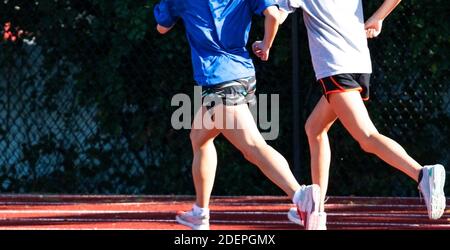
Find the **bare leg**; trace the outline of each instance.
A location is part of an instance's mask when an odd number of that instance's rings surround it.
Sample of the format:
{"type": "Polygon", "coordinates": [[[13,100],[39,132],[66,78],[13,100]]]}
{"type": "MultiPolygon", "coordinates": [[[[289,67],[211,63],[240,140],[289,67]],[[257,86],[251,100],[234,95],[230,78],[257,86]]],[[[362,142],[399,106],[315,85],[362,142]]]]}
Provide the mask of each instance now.
{"type": "MultiPolygon", "coordinates": [[[[219,133],[219,131],[215,129],[208,129],[203,127],[214,127],[207,124],[200,129],[195,129],[195,127],[191,130],[190,137],[193,150],[193,155],[192,172],[196,194],[196,205],[202,208],[208,208],[214,182],[217,165],[217,153],[213,142],[219,133]]],[[[212,120],[202,118],[207,110],[203,107],[196,115],[194,119],[203,119],[204,123],[202,124],[208,123],[213,124],[212,120]]]]}
{"type": "Polygon", "coordinates": [[[405,150],[395,141],[379,133],[370,119],[368,112],[360,96],[360,92],[352,91],[351,92],[335,93],[330,96],[330,106],[344,126],[349,132],[353,138],[357,140],[364,151],[374,154],[392,166],[402,171],[416,181],[418,181],[418,176],[422,167],[422,166],[409,156],[405,150]]]}
{"type": "Polygon", "coordinates": [[[320,213],[324,211],[324,202],[327,190],[329,178],[329,171],[331,159],[331,153],[328,135],[327,133],[337,118],[336,114],[334,113],[326,99],[322,97],[315,107],[313,111],[310,115],[306,123],[305,128],[308,138],[311,161],[311,171],[313,183],[320,185],[321,195],[321,202],[319,208],[320,213]]]}
{"type": "MultiPolygon", "coordinates": [[[[268,145],[260,133],[254,121],[250,111],[247,105],[240,105],[236,106],[222,106],[226,121],[234,120],[236,125],[235,129],[220,129],[221,133],[236,147],[241,151],[247,160],[258,166],[263,173],[273,182],[278,186],[292,199],[296,191],[299,190],[300,186],[293,175],[285,158],[270,146],[268,145]]],[[[216,124],[220,126],[224,124],[216,124]]]]}

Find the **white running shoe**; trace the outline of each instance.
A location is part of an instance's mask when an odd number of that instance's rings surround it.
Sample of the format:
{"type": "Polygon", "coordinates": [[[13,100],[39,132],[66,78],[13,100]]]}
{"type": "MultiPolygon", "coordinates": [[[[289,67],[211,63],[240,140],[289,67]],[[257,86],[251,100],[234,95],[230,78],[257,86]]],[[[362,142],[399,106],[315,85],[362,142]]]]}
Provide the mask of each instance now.
{"type": "Polygon", "coordinates": [[[293,208],[290,208],[287,214],[289,220],[292,222],[301,226],[304,226],[304,224],[302,220],[297,211],[297,208],[295,207],[291,207],[293,208]]]}
{"type": "Polygon", "coordinates": [[[315,184],[307,186],[303,186],[301,191],[300,198],[297,205],[297,209],[301,219],[304,223],[306,230],[317,230],[318,221],[317,223],[315,220],[320,217],[316,216],[310,217],[316,213],[319,213],[320,195],[320,187],[315,184]],[[311,217],[313,220],[310,220],[311,217]]]}
{"type": "Polygon", "coordinates": [[[176,217],[176,221],[181,224],[189,227],[194,230],[209,230],[209,216],[207,215],[201,216],[203,215],[196,215],[192,212],[194,211],[189,211],[185,212],[182,211],[178,212],[176,217]]]}
{"type": "Polygon", "coordinates": [[[442,165],[436,164],[438,165],[425,166],[422,171],[423,175],[418,187],[424,198],[428,213],[429,218],[435,220],[440,218],[443,214],[445,210],[446,204],[446,200],[444,192],[445,179],[446,175],[445,169],[442,165]]]}

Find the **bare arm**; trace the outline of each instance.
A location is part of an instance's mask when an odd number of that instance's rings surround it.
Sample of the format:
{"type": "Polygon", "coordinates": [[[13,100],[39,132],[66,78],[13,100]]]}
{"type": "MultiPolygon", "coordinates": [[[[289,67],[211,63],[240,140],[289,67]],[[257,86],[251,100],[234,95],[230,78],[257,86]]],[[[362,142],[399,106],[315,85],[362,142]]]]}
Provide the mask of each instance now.
{"type": "Polygon", "coordinates": [[[264,11],[265,19],[265,32],[263,42],[264,45],[270,49],[271,48],[276,36],[277,32],[278,32],[279,20],[280,19],[279,12],[278,8],[275,6],[271,6],[264,11]]]}
{"type": "Polygon", "coordinates": [[[266,9],[263,13],[265,16],[265,30],[264,37],[263,41],[258,41],[254,43],[252,47],[255,54],[264,61],[267,61],[269,57],[269,53],[275,39],[278,30],[280,15],[278,8],[275,6],[271,6],[266,9]]]}
{"type": "Polygon", "coordinates": [[[290,13],[281,9],[279,11],[280,17],[279,21],[280,25],[284,23],[284,22],[287,18],[289,14],[290,13]]]}
{"type": "Polygon", "coordinates": [[[168,28],[160,25],[158,23],[156,28],[159,33],[163,35],[170,31],[173,27],[173,26],[168,28]]]}
{"type": "Polygon", "coordinates": [[[385,0],[381,6],[378,9],[371,17],[372,18],[380,20],[384,20],[395,8],[401,1],[402,0],[385,0]]]}
{"type": "Polygon", "coordinates": [[[376,37],[381,33],[382,25],[382,24],[384,20],[395,8],[401,1],[402,0],[385,0],[383,3],[371,17],[366,21],[365,25],[366,33],[368,38],[372,38],[376,37]]]}

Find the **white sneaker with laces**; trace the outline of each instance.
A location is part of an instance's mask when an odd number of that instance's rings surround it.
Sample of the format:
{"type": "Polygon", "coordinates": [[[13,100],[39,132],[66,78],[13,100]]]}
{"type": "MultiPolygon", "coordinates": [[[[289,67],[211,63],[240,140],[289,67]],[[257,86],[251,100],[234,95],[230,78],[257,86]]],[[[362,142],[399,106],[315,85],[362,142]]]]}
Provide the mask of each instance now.
{"type": "Polygon", "coordinates": [[[438,165],[424,166],[422,174],[422,179],[420,182],[418,187],[425,201],[428,213],[429,218],[435,220],[440,218],[443,214],[445,210],[446,204],[446,200],[444,192],[445,179],[446,175],[445,169],[442,165],[436,164],[438,165]]]}
{"type": "Polygon", "coordinates": [[[314,213],[319,213],[320,195],[320,188],[317,184],[313,184],[308,186],[302,186],[301,193],[299,200],[297,204],[297,209],[301,219],[304,223],[306,230],[317,230],[318,223],[316,220],[320,217],[314,213]]]}
{"type": "Polygon", "coordinates": [[[194,211],[189,211],[185,212],[182,211],[178,212],[176,217],[176,221],[181,224],[190,227],[194,230],[209,230],[209,216],[207,215],[196,215],[192,212],[194,211]]]}

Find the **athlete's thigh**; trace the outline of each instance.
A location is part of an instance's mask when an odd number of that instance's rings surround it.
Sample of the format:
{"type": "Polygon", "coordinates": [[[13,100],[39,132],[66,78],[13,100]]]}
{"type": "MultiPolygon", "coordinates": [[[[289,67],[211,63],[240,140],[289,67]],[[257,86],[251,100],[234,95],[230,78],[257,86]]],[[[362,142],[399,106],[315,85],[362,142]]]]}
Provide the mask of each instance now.
{"type": "Polygon", "coordinates": [[[367,137],[374,133],[379,133],[371,120],[366,107],[365,106],[359,92],[352,91],[348,92],[338,93],[330,95],[330,104],[333,110],[336,114],[343,125],[354,138],[358,140],[364,137],[367,137]]]}
{"type": "Polygon", "coordinates": [[[259,145],[261,144],[265,144],[265,140],[259,131],[251,112],[246,104],[241,105],[233,106],[222,106],[224,121],[220,122],[216,114],[215,117],[215,121],[220,123],[216,124],[221,127],[220,132],[236,147],[241,150],[245,149],[246,147],[259,145]]]}
{"type": "Polygon", "coordinates": [[[316,105],[309,117],[308,116],[307,125],[308,129],[311,129],[318,132],[326,131],[330,130],[329,129],[337,119],[337,116],[333,110],[331,106],[325,97],[323,96],[316,105]]]}

